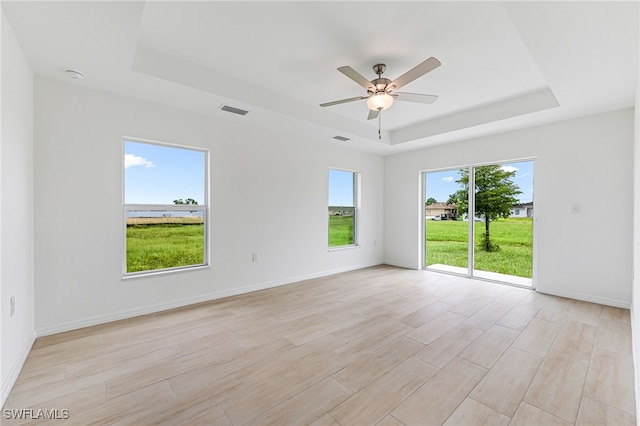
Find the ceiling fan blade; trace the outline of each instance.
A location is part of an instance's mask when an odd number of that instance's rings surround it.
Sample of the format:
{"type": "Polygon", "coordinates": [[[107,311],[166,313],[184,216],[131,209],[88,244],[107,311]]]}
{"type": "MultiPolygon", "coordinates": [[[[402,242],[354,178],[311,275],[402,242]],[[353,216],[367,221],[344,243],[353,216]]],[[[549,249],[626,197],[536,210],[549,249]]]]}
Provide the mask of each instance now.
{"type": "Polygon", "coordinates": [[[377,118],[380,112],[381,111],[375,110],[371,110],[370,108],[367,120],[369,120],[377,118]]]}
{"type": "Polygon", "coordinates": [[[368,80],[358,72],[349,66],[343,66],[336,69],[367,90],[375,91],[375,86],[368,80]]]}
{"type": "Polygon", "coordinates": [[[351,102],[368,98],[368,96],[360,96],[356,97],[350,98],[329,102],[320,104],[321,107],[325,107],[330,106],[351,102]]]}
{"type": "Polygon", "coordinates": [[[403,92],[394,92],[391,96],[398,100],[403,101],[414,102],[418,103],[431,104],[435,102],[439,97],[435,95],[422,94],[403,92]]]}
{"type": "Polygon", "coordinates": [[[432,56],[393,81],[387,86],[388,90],[396,90],[409,83],[440,66],[441,62],[437,59],[432,56]]]}

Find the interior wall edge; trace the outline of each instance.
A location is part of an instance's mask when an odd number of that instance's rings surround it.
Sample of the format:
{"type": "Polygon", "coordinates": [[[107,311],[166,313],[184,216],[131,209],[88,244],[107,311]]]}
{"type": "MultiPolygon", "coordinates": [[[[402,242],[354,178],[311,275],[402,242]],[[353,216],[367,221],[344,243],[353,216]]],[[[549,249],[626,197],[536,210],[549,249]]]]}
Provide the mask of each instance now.
{"type": "Polygon", "coordinates": [[[1,395],[0,396],[0,407],[4,405],[18,377],[36,339],[37,333],[35,329],[34,329],[25,342],[19,356],[15,361],[2,385],[1,395]]]}

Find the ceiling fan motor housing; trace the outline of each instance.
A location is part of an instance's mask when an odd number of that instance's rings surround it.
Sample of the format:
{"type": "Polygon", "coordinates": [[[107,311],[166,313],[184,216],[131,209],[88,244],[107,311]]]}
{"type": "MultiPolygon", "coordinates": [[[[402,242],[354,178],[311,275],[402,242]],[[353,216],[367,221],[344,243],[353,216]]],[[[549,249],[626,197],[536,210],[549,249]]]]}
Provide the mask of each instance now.
{"type": "MultiPolygon", "coordinates": [[[[384,78],[381,78],[383,77],[372,80],[371,82],[376,88],[376,89],[375,93],[382,92],[389,92],[391,89],[387,87],[391,81],[390,79],[384,78]]],[[[372,93],[374,92],[368,91],[372,93]]]]}
{"type": "Polygon", "coordinates": [[[369,94],[385,92],[388,93],[393,89],[386,86],[392,81],[386,78],[382,78],[381,75],[386,69],[386,64],[380,64],[373,65],[373,71],[378,75],[378,79],[371,80],[371,83],[375,86],[376,90],[374,91],[368,90],[369,94]]]}

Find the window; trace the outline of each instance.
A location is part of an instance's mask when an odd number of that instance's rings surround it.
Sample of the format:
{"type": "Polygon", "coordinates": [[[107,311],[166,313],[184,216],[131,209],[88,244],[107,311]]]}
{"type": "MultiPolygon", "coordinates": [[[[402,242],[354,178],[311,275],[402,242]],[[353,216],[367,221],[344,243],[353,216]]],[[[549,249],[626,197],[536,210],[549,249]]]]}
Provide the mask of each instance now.
{"type": "Polygon", "coordinates": [[[328,243],[329,247],[338,247],[343,246],[356,245],[357,203],[358,175],[356,172],[333,169],[329,169],[329,176],[328,224],[328,243]]]}
{"type": "Polygon", "coordinates": [[[124,197],[123,210],[125,237],[125,245],[123,267],[124,275],[136,275],[153,272],[184,269],[208,264],[207,247],[207,182],[208,154],[205,150],[125,139],[124,144],[124,197]]]}

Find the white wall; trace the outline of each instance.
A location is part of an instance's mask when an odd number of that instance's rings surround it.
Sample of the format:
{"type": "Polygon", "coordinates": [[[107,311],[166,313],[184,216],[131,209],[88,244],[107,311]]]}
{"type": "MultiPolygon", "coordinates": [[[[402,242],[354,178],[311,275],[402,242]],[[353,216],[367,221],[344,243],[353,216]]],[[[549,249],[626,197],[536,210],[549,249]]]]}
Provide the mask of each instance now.
{"type": "Polygon", "coordinates": [[[36,328],[40,335],[222,296],[381,263],[383,242],[383,157],[345,149],[313,138],[313,134],[301,138],[251,125],[250,113],[245,120],[232,115],[229,121],[182,111],[37,77],[35,83],[36,293],[36,328]],[[121,280],[123,243],[122,214],[122,136],[136,137],[210,149],[211,249],[212,268],[151,277],[121,280]],[[361,248],[327,252],[327,187],[329,166],[360,171],[362,180],[361,248]],[[251,252],[259,252],[259,262],[251,263],[251,252]]]}
{"type": "Polygon", "coordinates": [[[640,74],[639,79],[636,96],[635,121],[634,156],[634,206],[633,257],[633,292],[631,314],[631,319],[635,373],[636,399],[636,418],[640,418],[640,74]]]}
{"type": "Polygon", "coordinates": [[[636,403],[636,418],[640,418],[640,74],[637,75],[638,79],[636,89],[636,97],[634,115],[635,130],[634,135],[634,201],[633,220],[634,224],[633,229],[633,291],[631,313],[631,321],[635,375],[636,403]]]}
{"type": "Polygon", "coordinates": [[[633,177],[633,110],[623,110],[517,131],[391,156],[385,159],[385,262],[411,268],[420,268],[419,244],[419,176],[421,170],[449,168],[478,163],[489,163],[536,157],[534,183],[535,212],[534,233],[534,282],[538,291],[618,306],[629,307],[631,300],[633,177]],[[571,204],[581,204],[581,214],[571,214],[571,204]]]}
{"type": "Polygon", "coordinates": [[[10,24],[2,13],[1,32],[2,36],[1,51],[2,58],[1,75],[1,111],[0,212],[0,296],[2,307],[0,314],[2,319],[1,332],[1,359],[2,405],[20,370],[34,339],[34,234],[33,219],[34,215],[33,186],[33,74],[16,40],[10,24]],[[15,314],[10,316],[10,297],[15,297],[15,314]]]}

